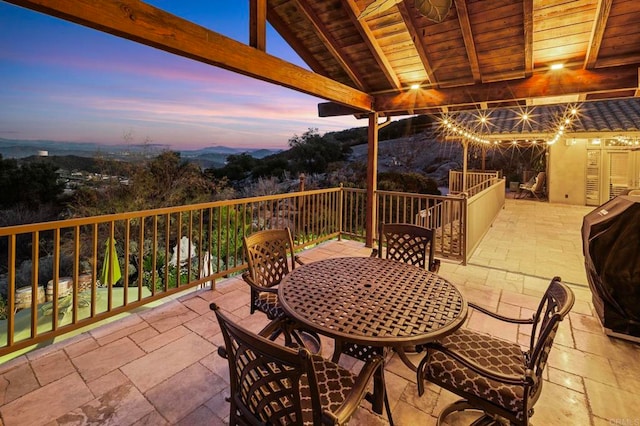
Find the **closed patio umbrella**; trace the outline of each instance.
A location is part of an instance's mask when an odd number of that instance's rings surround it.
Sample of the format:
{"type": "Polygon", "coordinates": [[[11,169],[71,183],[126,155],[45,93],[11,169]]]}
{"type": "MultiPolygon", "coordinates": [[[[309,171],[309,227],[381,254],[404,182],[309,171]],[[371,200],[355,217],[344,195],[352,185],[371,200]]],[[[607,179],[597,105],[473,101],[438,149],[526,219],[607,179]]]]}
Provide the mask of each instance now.
{"type": "Polygon", "coordinates": [[[100,282],[104,285],[114,285],[121,277],[121,273],[115,245],[115,238],[109,237],[105,243],[105,253],[102,270],[100,277],[100,282]]]}

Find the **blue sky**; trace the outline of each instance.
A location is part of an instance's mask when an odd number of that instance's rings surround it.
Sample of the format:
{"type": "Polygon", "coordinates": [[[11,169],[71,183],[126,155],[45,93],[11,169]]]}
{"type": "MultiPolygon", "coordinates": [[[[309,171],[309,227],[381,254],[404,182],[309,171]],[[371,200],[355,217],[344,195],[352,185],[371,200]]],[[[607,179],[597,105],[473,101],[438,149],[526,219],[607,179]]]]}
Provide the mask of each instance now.
{"type": "MultiPolygon", "coordinates": [[[[167,145],[174,149],[190,149],[218,145],[241,147],[286,148],[289,137],[317,127],[321,133],[353,127],[366,126],[366,122],[352,117],[322,118],[317,117],[317,104],[323,100],[167,53],[156,49],[6,3],[0,3],[0,138],[33,140],[38,139],[111,144],[152,142],[167,145]]],[[[248,0],[218,1],[173,1],[153,0],[149,3],[246,44],[248,40],[248,0]]],[[[270,26],[267,37],[267,53],[305,67],[303,63],[270,26]]]]}

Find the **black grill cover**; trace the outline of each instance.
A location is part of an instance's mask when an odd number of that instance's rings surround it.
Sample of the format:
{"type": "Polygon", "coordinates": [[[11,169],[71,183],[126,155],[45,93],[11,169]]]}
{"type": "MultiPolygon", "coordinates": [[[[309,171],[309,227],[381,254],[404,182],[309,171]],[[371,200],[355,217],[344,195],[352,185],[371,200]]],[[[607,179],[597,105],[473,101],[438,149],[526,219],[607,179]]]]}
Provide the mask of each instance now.
{"type": "Polygon", "coordinates": [[[584,217],[582,229],[583,251],[587,276],[595,308],[604,327],[619,333],[640,337],[640,196],[618,196],[597,208],[584,217]]]}

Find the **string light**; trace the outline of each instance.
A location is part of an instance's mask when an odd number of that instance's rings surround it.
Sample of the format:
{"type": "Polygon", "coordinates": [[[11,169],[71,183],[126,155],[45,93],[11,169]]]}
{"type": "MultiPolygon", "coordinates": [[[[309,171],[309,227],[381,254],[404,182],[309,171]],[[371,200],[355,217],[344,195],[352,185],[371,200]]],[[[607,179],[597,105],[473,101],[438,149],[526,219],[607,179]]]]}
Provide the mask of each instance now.
{"type": "Polygon", "coordinates": [[[478,143],[487,144],[490,142],[484,138],[479,134],[470,129],[467,128],[454,120],[450,117],[444,117],[441,121],[440,125],[445,131],[462,136],[464,139],[478,143]]]}
{"type": "Polygon", "coordinates": [[[572,123],[572,120],[575,119],[578,113],[578,107],[574,105],[569,105],[566,109],[562,116],[558,120],[557,129],[553,138],[547,141],[547,145],[552,145],[558,142],[560,138],[564,135],[565,131],[569,129],[572,123]]]}

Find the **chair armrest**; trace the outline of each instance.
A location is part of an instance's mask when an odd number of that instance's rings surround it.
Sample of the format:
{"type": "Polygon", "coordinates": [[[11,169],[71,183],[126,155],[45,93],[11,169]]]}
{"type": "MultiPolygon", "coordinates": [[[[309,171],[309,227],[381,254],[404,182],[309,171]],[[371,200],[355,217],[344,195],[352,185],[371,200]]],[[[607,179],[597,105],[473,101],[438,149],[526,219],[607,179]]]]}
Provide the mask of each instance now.
{"type": "Polygon", "coordinates": [[[367,391],[370,379],[378,368],[383,368],[383,356],[377,355],[368,360],[363,366],[355,380],[354,386],[348,394],[340,407],[333,413],[324,413],[325,415],[329,414],[328,417],[337,424],[346,424],[347,421],[359,406],[367,391]]]}
{"type": "Polygon", "coordinates": [[[265,287],[257,285],[251,278],[249,273],[245,271],[242,275],[243,280],[254,290],[258,292],[265,292],[276,293],[278,292],[278,288],[277,286],[269,287],[265,287]]]}
{"type": "Polygon", "coordinates": [[[371,253],[370,257],[378,257],[379,253],[378,249],[377,248],[373,248],[371,253]]]}
{"type": "Polygon", "coordinates": [[[476,304],[469,302],[468,306],[482,313],[492,317],[501,321],[518,324],[534,324],[534,317],[528,319],[520,318],[513,318],[504,316],[486,309],[476,304]]]}
{"type": "Polygon", "coordinates": [[[431,342],[424,345],[427,349],[427,353],[418,366],[417,372],[418,384],[418,392],[420,396],[424,393],[425,368],[426,369],[431,355],[429,351],[439,351],[447,355],[466,367],[478,374],[482,376],[498,382],[513,385],[533,385],[535,380],[530,370],[527,370],[526,374],[522,376],[504,374],[500,372],[489,369],[478,364],[472,360],[464,357],[456,352],[451,350],[437,342],[431,342]]]}

